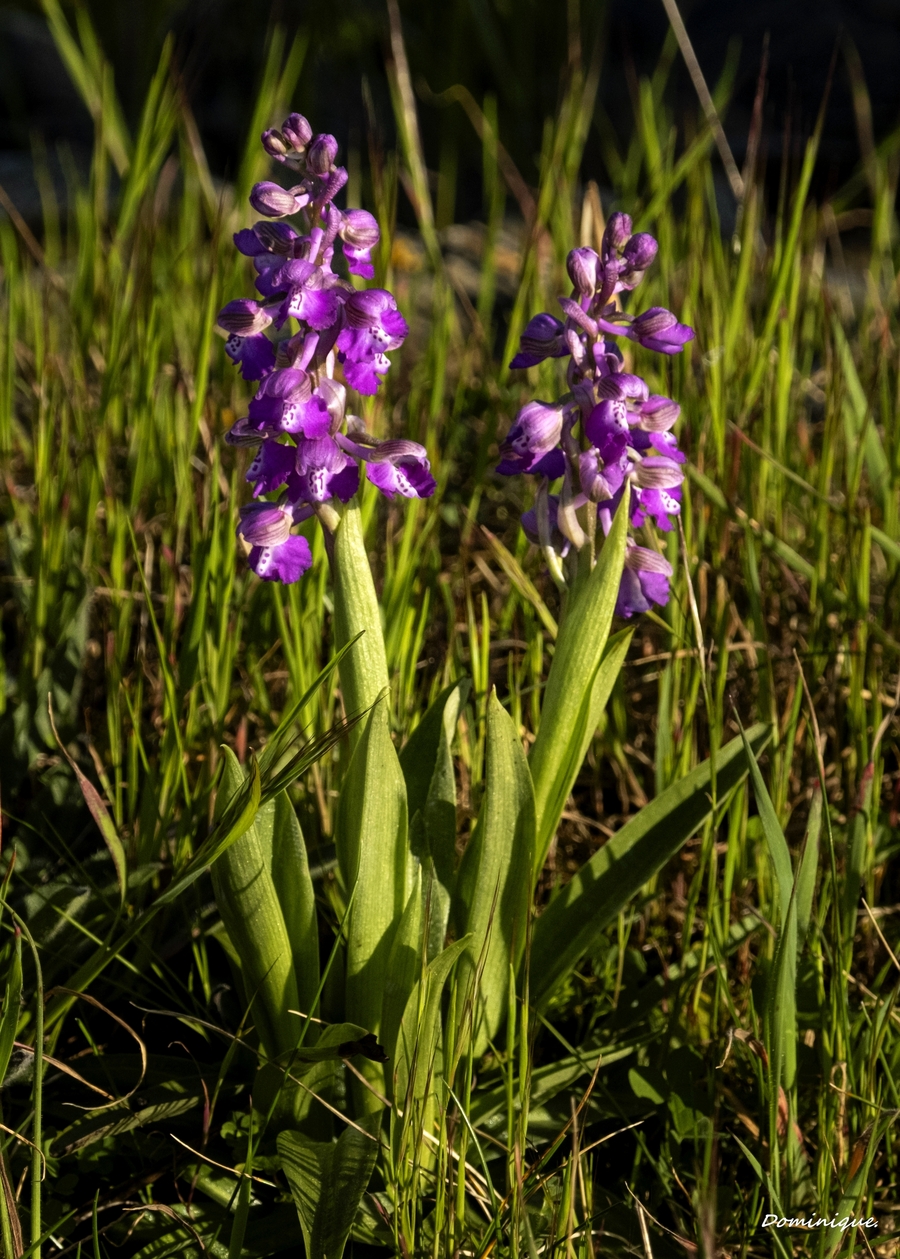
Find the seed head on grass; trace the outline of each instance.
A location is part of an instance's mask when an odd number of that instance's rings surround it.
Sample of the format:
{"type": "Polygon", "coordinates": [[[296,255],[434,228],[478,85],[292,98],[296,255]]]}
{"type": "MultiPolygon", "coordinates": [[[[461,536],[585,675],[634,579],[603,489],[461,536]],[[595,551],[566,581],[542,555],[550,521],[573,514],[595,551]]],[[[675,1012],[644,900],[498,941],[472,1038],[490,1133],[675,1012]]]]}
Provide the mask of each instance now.
{"type": "Polygon", "coordinates": [[[328,528],[337,523],[333,500],[346,504],[359,490],[360,467],[386,497],[429,497],[436,488],[424,447],[412,441],[378,441],[367,432],[364,420],[347,412],[347,388],[372,396],[391,365],[387,354],[401,346],[409,330],[392,294],[382,289],[356,290],[348,277],[374,278],[370,252],[380,242],[377,221],[365,209],[338,210],[333,201],[347,181],[347,171],[336,164],[338,144],[332,135],[314,135],[306,118],[294,113],[280,127],[263,133],[262,144],[271,157],[302,177],[291,189],[269,181],[254,186],[249,203],[265,219],[234,235],[238,250],[253,260],[260,300],[240,298],[228,303],[218,315],[219,326],[229,335],[225,350],[247,379],[259,382],[247,416],[238,420],[226,437],[231,444],[259,446],[246,477],[253,486],[253,501],[241,509],[238,532],[249,552],[248,563],[261,579],[295,583],[311,565],[310,545],[292,529],[316,513],[328,528]]]}
{"type": "MultiPolygon", "coordinates": [[[[622,336],[667,356],[680,352],[695,334],[669,311],[656,306],[636,316],[617,308],[615,296],[634,289],[657,254],[657,241],[647,233],[633,234],[630,216],[616,212],[606,227],[599,255],[590,248],[573,249],[568,256],[567,269],[574,288],[570,297],[559,297],[564,321],[546,312],[537,315],[526,325],[512,368],[528,368],[552,357],[568,357],[567,380],[569,392],[555,403],[530,401],[518,414],[501,447],[500,474],[528,473],[540,477],[536,506],[521,518],[525,533],[551,557],[563,558],[589,541],[576,513],[592,503],[604,534],[608,533],[626,484],[631,486],[630,522],[636,528],[649,521],[669,532],[681,507],[684,456],[672,431],[681,409],[672,399],[652,394],[642,378],[623,370],[623,355],[613,338],[622,336]],[[550,483],[562,480],[561,489],[551,494],[550,483]]],[[[671,567],[660,554],[629,541],[616,611],[626,618],[668,601],[671,567]]]]}

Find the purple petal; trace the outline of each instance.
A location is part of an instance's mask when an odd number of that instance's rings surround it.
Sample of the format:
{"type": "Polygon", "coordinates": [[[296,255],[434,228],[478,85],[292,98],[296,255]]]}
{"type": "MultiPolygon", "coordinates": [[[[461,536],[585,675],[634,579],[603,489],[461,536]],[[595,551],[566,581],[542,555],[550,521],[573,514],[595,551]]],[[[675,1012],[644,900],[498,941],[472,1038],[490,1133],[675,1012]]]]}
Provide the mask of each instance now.
{"type": "Polygon", "coordinates": [[[275,346],[262,332],[246,337],[230,336],[225,345],[226,352],[233,362],[241,365],[241,374],[245,380],[261,380],[274,372],[275,358],[275,346]]]}
{"type": "Polygon", "coordinates": [[[294,583],[311,567],[312,557],[308,541],[303,536],[291,535],[287,540],[279,545],[271,547],[253,546],[248,557],[249,565],[261,579],[269,581],[280,581],[286,584],[294,583]]]}
{"type": "Polygon", "coordinates": [[[248,482],[255,483],[253,493],[255,498],[262,494],[271,492],[286,483],[296,466],[296,449],[292,446],[284,445],[272,440],[265,440],[244,477],[248,482]]]}

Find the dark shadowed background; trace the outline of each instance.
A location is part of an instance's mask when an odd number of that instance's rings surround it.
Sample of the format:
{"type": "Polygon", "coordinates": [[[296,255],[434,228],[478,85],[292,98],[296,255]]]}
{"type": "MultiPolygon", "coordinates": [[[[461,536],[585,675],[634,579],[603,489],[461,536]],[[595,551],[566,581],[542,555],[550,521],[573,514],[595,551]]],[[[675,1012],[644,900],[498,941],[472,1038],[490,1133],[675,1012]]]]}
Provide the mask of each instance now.
{"type": "MultiPolygon", "coordinates": [[[[463,83],[479,102],[495,95],[503,140],[527,181],[535,180],[545,118],[553,112],[566,66],[572,57],[600,58],[601,82],[593,130],[586,149],[585,173],[604,183],[602,129],[610,127],[623,142],[633,125],[636,84],[667,56],[672,61],[668,89],[677,118],[697,111],[695,93],[670,36],[662,0],[401,0],[401,10],[411,65],[418,89],[428,166],[453,172],[455,192],[438,207],[445,222],[478,216],[481,207],[479,143],[459,106],[440,107],[428,95],[463,83]]],[[[307,52],[294,104],[348,146],[366,147],[365,83],[368,87],[382,141],[391,144],[393,129],[384,64],[387,41],[386,11],[380,0],[342,0],[329,4],[295,0],[83,0],[115,71],[116,89],[129,120],[136,117],[167,31],[175,35],[178,65],[215,175],[232,175],[247,128],[269,33],[275,24],[308,37],[307,52]]],[[[876,140],[900,121],[900,0],[686,0],[682,13],[710,86],[731,81],[724,126],[739,163],[744,152],[764,43],[769,38],[764,150],[769,162],[800,150],[820,106],[832,62],[835,70],[815,188],[822,196],[850,173],[859,158],[859,110],[853,104],[853,78],[867,85],[876,140]]],[[[37,1],[5,0],[0,5],[0,179],[12,196],[29,201],[29,162],[35,143],[89,151],[92,124],[59,59],[37,1]]],[[[64,6],[73,22],[77,7],[64,6]]]]}

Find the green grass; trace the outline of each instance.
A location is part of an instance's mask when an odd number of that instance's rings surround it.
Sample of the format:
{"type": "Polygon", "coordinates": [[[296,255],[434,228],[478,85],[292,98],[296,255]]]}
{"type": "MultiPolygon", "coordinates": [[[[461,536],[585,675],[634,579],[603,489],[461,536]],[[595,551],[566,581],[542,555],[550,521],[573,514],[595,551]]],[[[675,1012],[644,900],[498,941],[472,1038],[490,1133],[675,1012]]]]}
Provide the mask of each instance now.
{"type": "MultiPolygon", "coordinates": [[[[365,523],[384,610],[393,736],[402,747],[431,699],[459,676],[473,679],[454,748],[463,836],[481,801],[487,698],[494,685],[527,744],[534,738],[559,609],[556,591],[517,526],[529,489],[491,474],[497,443],[522,400],[557,389],[556,364],[512,375],[505,365],[525,319],[556,304],[567,249],[598,236],[596,178],[661,244],[641,299],[673,308],[698,337],[673,363],[633,352],[651,386],[682,401],[681,442],[691,461],[684,516],[686,564],[670,534],[675,594],[663,617],[643,619],[565,814],[542,879],[542,904],[628,816],[757,719],[775,728],[762,768],[767,791],[738,786],[719,825],[708,825],[614,922],[546,1009],[516,1008],[501,1045],[459,1063],[434,1147],[397,1120],[352,1244],[418,1254],[639,1254],[644,1222],[654,1255],[684,1254],[677,1237],[711,1254],[828,1253],[838,1240],[825,1231],[762,1233],[757,1226],[775,1194],[789,1215],[849,1213],[879,1217],[878,1246],[894,1233],[898,1057],[896,938],[897,726],[890,718],[900,663],[900,462],[896,197],[900,136],[889,136],[827,206],[806,199],[815,141],[801,170],[785,172],[774,211],[753,171],[736,239],[719,230],[712,139],[667,113],[664,70],[639,86],[634,137],[623,151],[603,127],[604,171],[580,169],[596,84],[576,71],[546,129],[533,219],[524,230],[513,305],[495,301],[506,196],[486,103],[484,251],[478,292],[466,292],[441,254],[409,92],[394,83],[401,153],[362,160],[362,198],[383,225],[378,280],[394,288],[414,330],[368,419],[379,434],[400,430],[427,443],[440,488],[432,501],[397,506],[363,495],[365,523]],[[853,299],[834,234],[864,219],[872,226],[853,299]],[[827,806],[793,896],[781,877],[797,868],[820,778],[827,806]],[[394,229],[404,183],[416,191],[423,251],[394,229]],[[797,934],[796,984],[786,943],[807,904],[808,929],[797,934]],[[785,1062],[783,1102],[762,1044],[785,1062]],[[687,581],[695,591],[704,653],[698,652],[687,581]],[[813,711],[824,741],[817,761],[813,711]]],[[[115,1015],[144,1038],[150,1058],[136,1091],[110,1111],[73,1111],[98,1099],[52,1062],[15,1050],[2,1095],[8,1252],[42,1238],[47,1255],[80,1241],[96,1254],[190,1251],[267,1256],[300,1245],[297,1218],[271,1146],[249,1129],[253,1054],[234,1040],[242,1013],[206,875],[166,904],[123,950],[128,927],[185,871],[208,832],[221,746],[260,749],[329,659],[331,587],[320,533],[310,533],[316,564],[296,587],[261,584],[243,566],[233,533],[247,459],[221,439],[249,399],[212,330],[215,311],[251,281],[229,235],[249,221],[245,192],[267,169],[257,158],[257,131],[282,117],[303,67],[305,46],[274,38],[236,188],[218,193],[163,60],[134,139],[120,120],[98,50],[71,53],[96,103],[98,135],[90,186],[71,186],[70,214],[49,203],[38,249],[0,222],[0,459],[3,469],[1,760],[6,878],[2,964],[9,975],[0,1034],[45,1050],[115,1100],[137,1086],[141,1055],[115,1015]],[[81,1000],[47,1006],[47,1037],[37,1036],[42,999],[28,946],[21,1009],[15,996],[16,922],[27,925],[40,956],[43,992],[66,986],[99,941],[118,954],[81,1000]],[[104,798],[124,855],[123,883],[49,725],[48,694],[65,749],[104,798]],[[248,1166],[256,1183],[223,1171],[248,1166]]],[[[291,787],[313,869],[326,959],[346,907],[334,871],[335,802],[348,757],[338,743],[291,787]]],[[[333,679],[303,710],[304,738],[328,731],[343,711],[333,679]]],[[[336,1007],[326,979],[322,1018],[336,1007]]]]}

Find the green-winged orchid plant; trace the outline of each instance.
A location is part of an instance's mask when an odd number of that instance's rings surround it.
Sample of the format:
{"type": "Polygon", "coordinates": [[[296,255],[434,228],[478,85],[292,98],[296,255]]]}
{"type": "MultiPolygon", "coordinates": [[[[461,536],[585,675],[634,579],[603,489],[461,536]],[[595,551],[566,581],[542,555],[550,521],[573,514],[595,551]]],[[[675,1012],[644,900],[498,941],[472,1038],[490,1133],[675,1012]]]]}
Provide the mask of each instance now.
{"type": "MultiPolygon", "coordinates": [[[[342,971],[345,1023],[321,1029],[311,1019],[322,991],[315,903],[302,834],[286,793],[269,802],[212,868],[223,925],[267,1065],[254,1100],[280,1127],[279,1146],[290,1183],[305,1143],[326,1130],[330,1114],[313,1099],[327,1097],[338,1059],[363,1054],[350,1096],[356,1123],[375,1135],[384,1101],[390,1102],[390,1161],[396,1171],[425,1131],[434,1144],[461,1058],[495,1046],[518,996],[544,1005],[623,906],[711,816],[710,765],[706,762],[643,809],[533,918],[535,889],[557,826],[627,652],[632,630],[611,631],[615,613],[628,619],[669,598],[670,566],[657,550],[638,545],[630,531],[649,523],[667,531],[680,508],[683,457],[672,431],[680,409],[624,368],[618,337],[667,355],[681,351],[694,334],[666,309],[627,314],[615,299],[635,288],[657,252],[656,242],[621,214],[611,216],[599,254],[583,247],[568,255],[572,295],[559,298],[563,319],[540,313],[526,327],[512,367],[525,369],[549,357],[567,357],[567,393],[556,403],[528,402],[503,442],[499,472],[538,477],[536,504],[522,522],[567,594],[543,697],[540,727],[527,758],[520,733],[495,693],[485,697],[485,792],[463,855],[459,860],[453,740],[469,684],[462,679],[440,694],[397,755],[382,697],[390,686],[378,599],[363,539],[357,495],[363,475],[387,497],[427,498],[436,489],[424,447],[408,440],[377,440],[348,408],[348,396],[374,394],[408,328],[389,291],[356,288],[348,277],[372,279],[378,224],[365,210],[338,210],[333,201],[346,182],[333,136],[313,134],[307,120],[294,113],[262,140],[269,155],[298,176],[297,185],[257,184],[249,200],[263,220],[235,235],[236,247],[253,261],[259,298],[231,301],[219,315],[228,354],[257,388],[246,417],[237,420],[226,440],[258,448],[246,476],[254,489],[237,525],[251,569],[266,581],[297,582],[313,561],[308,543],[296,526],[316,515],[325,531],[333,582],[333,632],[345,709],[358,720],[341,786],[336,843],[345,914],[332,963],[342,971]]],[[[743,746],[737,740],[717,753],[713,799],[721,804],[748,770],[743,746]]],[[[234,756],[226,755],[222,803],[240,790],[243,774],[234,756]]],[[[767,737],[762,726],[747,733],[757,751],[767,737]]]]}

